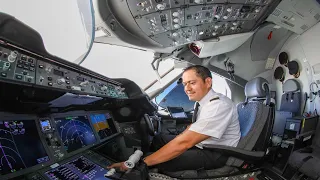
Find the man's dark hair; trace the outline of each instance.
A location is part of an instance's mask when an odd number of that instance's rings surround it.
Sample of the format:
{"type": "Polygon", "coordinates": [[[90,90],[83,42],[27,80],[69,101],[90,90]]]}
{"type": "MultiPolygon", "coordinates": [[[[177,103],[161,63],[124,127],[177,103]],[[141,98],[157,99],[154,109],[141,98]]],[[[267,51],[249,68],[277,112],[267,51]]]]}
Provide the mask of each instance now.
{"type": "Polygon", "coordinates": [[[209,69],[203,66],[199,65],[192,65],[194,66],[190,66],[184,69],[183,72],[183,73],[189,70],[194,70],[199,77],[204,81],[205,81],[205,79],[209,77],[212,78],[212,77],[211,73],[209,69]]]}

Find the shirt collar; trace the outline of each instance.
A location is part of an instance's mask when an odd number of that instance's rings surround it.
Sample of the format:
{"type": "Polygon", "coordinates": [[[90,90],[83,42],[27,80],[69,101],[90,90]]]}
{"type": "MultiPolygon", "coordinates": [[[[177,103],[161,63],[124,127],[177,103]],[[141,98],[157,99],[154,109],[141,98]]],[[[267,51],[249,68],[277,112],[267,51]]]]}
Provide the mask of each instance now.
{"type": "Polygon", "coordinates": [[[212,97],[216,94],[214,90],[212,89],[210,89],[206,95],[199,101],[198,101],[200,105],[201,106],[202,106],[208,103],[212,97]]]}

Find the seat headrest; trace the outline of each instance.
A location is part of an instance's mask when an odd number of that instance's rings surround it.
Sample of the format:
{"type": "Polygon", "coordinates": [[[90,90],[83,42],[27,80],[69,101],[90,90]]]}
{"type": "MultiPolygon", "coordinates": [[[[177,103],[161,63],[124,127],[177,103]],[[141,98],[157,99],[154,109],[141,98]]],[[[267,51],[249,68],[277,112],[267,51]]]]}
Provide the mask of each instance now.
{"type": "Polygon", "coordinates": [[[295,92],[300,90],[300,86],[298,82],[299,81],[297,81],[293,79],[290,79],[286,81],[285,82],[283,85],[283,91],[284,93],[291,92],[295,92]]]}
{"type": "Polygon", "coordinates": [[[267,84],[268,86],[268,81],[266,79],[259,77],[257,77],[247,82],[245,88],[245,96],[248,98],[258,97],[256,98],[266,97],[267,93],[266,94],[265,84],[267,84]]]}

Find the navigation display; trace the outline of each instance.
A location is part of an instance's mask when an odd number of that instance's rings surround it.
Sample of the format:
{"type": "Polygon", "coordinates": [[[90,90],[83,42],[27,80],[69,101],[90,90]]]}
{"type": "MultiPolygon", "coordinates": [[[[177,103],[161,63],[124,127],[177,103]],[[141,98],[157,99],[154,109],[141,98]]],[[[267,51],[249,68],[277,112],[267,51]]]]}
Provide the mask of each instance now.
{"type": "Polygon", "coordinates": [[[56,126],[65,148],[68,153],[84,147],[90,145],[94,144],[96,141],[93,131],[91,127],[87,116],[68,116],[70,117],[66,117],[56,118],[54,119],[56,126]]]}
{"type": "Polygon", "coordinates": [[[104,113],[106,114],[92,114],[91,113],[90,118],[95,130],[98,134],[101,140],[102,139],[103,139],[109,136],[110,136],[116,132],[113,132],[111,127],[109,125],[108,120],[112,120],[110,114],[108,113],[104,113]]]}
{"type": "Polygon", "coordinates": [[[44,163],[50,160],[43,146],[38,133],[36,126],[35,121],[31,120],[17,121],[0,121],[0,175],[5,175],[11,173],[43,163],[44,163]]]}

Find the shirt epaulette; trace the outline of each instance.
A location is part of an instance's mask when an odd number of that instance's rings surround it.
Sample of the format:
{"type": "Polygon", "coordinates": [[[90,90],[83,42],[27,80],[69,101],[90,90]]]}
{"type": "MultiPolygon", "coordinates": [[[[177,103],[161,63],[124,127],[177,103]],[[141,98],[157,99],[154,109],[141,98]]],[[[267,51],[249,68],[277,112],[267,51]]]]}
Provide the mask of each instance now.
{"type": "Polygon", "coordinates": [[[211,99],[210,98],[210,102],[216,100],[220,99],[218,98],[220,97],[215,97],[211,99]]]}

